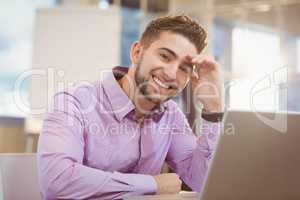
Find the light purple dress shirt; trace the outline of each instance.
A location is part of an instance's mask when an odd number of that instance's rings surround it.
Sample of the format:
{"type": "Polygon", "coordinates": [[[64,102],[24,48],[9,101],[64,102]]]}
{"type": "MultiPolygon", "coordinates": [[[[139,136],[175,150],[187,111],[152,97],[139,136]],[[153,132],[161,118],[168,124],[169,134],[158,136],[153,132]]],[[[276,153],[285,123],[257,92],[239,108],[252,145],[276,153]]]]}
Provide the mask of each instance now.
{"type": "Polygon", "coordinates": [[[118,199],[134,195],[153,194],[158,190],[153,175],[159,175],[162,166],[165,161],[181,178],[187,185],[195,191],[201,191],[207,175],[209,163],[216,146],[220,129],[220,123],[214,123],[203,120],[202,125],[202,132],[200,138],[194,135],[184,115],[173,100],[168,100],[154,110],[145,120],[143,126],[135,120],[135,107],[116,80],[117,74],[110,72],[105,79],[92,85],[84,84],[70,88],[63,92],[59,92],[54,96],[53,105],[44,120],[42,131],[40,135],[38,147],[38,167],[41,190],[44,199],[118,199]]]}

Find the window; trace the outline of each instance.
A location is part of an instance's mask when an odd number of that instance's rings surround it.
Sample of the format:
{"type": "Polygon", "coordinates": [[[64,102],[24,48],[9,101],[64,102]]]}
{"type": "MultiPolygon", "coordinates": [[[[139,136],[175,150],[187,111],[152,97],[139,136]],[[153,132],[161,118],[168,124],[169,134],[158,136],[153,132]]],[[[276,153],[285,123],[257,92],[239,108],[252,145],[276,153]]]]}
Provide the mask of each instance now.
{"type": "Polygon", "coordinates": [[[278,84],[274,82],[274,76],[276,76],[276,70],[281,67],[280,56],[280,39],[276,34],[252,29],[240,28],[238,27],[233,29],[232,36],[232,70],[233,76],[238,78],[232,83],[230,90],[230,109],[247,110],[275,110],[279,109],[278,84]]]}
{"type": "MultiPolygon", "coordinates": [[[[0,78],[0,116],[15,116],[19,117],[23,115],[14,104],[12,95],[13,93],[14,82],[19,74],[24,70],[30,68],[32,47],[32,35],[34,27],[34,18],[36,9],[40,7],[46,7],[55,5],[56,1],[54,0],[25,0],[21,1],[15,0],[11,0],[7,1],[0,1],[0,71],[1,69],[0,78]]],[[[26,100],[28,87],[23,87],[21,92],[26,100]]]]}
{"type": "Polygon", "coordinates": [[[297,73],[300,73],[300,38],[297,39],[297,45],[296,43],[297,47],[296,46],[297,49],[297,73]]]}

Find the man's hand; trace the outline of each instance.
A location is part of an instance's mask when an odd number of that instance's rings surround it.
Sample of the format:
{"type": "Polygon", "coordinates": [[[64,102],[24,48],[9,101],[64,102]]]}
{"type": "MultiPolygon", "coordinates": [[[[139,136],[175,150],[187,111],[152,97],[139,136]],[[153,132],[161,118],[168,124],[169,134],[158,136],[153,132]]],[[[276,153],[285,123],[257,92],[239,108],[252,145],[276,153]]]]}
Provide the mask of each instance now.
{"type": "Polygon", "coordinates": [[[182,182],[179,177],[176,173],[164,173],[166,174],[162,174],[154,176],[154,178],[157,184],[157,194],[176,194],[180,192],[181,190],[181,186],[182,182]]]}
{"type": "Polygon", "coordinates": [[[188,55],[187,58],[194,66],[194,72],[191,78],[193,92],[195,96],[195,101],[199,101],[203,104],[203,108],[205,112],[223,112],[224,108],[224,102],[223,98],[224,94],[223,82],[220,75],[220,70],[218,65],[214,59],[208,56],[202,55],[198,55],[194,57],[188,55]]]}

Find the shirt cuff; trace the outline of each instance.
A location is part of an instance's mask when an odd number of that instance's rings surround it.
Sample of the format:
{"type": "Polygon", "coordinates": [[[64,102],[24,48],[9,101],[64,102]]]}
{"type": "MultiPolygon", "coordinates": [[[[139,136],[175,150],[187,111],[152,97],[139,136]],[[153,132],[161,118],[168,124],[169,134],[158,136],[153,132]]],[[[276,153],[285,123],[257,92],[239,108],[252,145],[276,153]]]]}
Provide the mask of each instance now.
{"type": "Polygon", "coordinates": [[[211,122],[204,119],[202,119],[201,129],[201,133],[205,135],[208,135],[209,137],[210,138],[215,136],[220,135],[221,131],[223,127],[223,126],[222,122],[211,122]]]}
{"type": "Polygon", "coordinates": [[[199,146],[204,147],[211,151],[215,149],[217,145],[220,134],[221,134],[222,124],[221,122],[211,122],[204,120],[202,121],[201,132],[201,136],[198,140],[197,142],[199,146]]]}
{"type": "Polygon", "coordinates": [[[157,191],[157,184],[153,176],[149,175],[138,175],[140,176],[139,179],[141,184],[138,185],[141,186],[140,190],[144,191],[144,194],[155,194],[157,191]]]}
{"type": "Polygon", "coordinates": [[[151,194],[155,194],[157,191],[157,184],[153,176],[149,175],[141,174],[128,174],[116,172],[114,172],[115,177],[119,177],[117,179],[121,180],[134,187],[134,193],[138,194],[136,195],[151,194]]]}

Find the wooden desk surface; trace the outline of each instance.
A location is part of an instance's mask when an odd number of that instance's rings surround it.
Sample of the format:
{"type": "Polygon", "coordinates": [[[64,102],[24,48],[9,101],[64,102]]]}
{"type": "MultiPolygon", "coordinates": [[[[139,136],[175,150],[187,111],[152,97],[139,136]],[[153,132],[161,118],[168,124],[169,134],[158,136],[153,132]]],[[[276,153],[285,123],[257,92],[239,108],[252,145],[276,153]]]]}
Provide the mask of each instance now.
{"type": "Polygon", "coordinates": [[[198,200],[200,199],[200,195],[199,193],[191,192],[186,192],[188,193],[184,193],[172,195],[148,195],[132,197],[125,198],[124,200],[198,200]]]}

